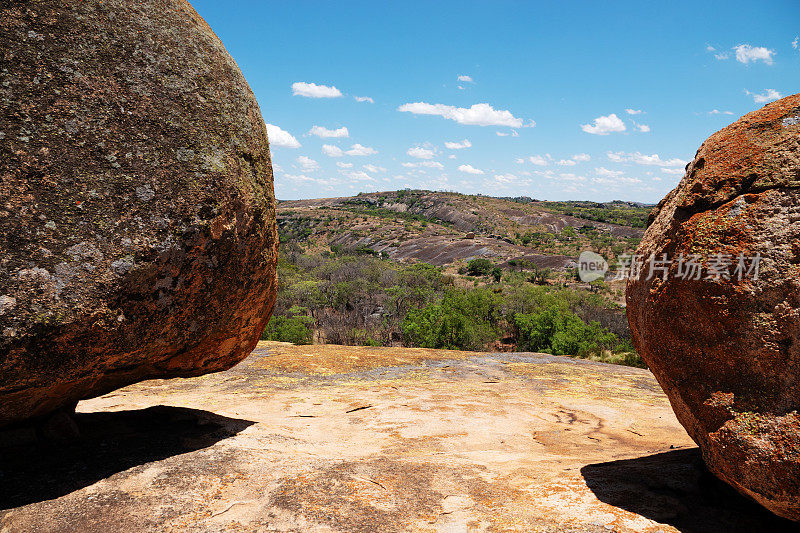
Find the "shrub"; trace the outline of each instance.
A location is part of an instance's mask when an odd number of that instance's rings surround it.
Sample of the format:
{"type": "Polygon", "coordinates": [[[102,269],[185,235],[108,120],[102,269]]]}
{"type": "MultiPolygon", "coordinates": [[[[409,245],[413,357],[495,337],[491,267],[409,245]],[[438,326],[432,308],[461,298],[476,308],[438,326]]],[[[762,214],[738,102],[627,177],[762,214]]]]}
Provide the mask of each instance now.
{"type": "Polygon", "coordinates": [[[312,332],[309,326],[313,321],[313,318],[305,316],[273,316],[269,322],[261,337],[264,340],[270,340],[284,342],[289,342],[301,345],[311,344],[312,338],[312,332]]]}
{"type": "Polygon", "coordinates": [[[469,261],[467,267],[467,273],[474,276],[484,276],[489,274],[492,270],[494,266],[490,260],[483,258],[477,258],[469,261]]]}
{"type": "Polygon", "coordinates": [[[550,353],[556,355],[570,355],[584,357],[598,354],[604,350],[610,350],[619,344],[617,336],[601,327],[598,322],[585,323],[575,314],[561,306],[552,306],[531,314],[516,314],[513,319],[518,331],[520,349],[550,353]]]}
{"type": "Polygon", "coordinates": [[[447,291],[440,302],[410,311],[400,325],[407,344],[420,347],[477,350],[484,349],[488,343],[498,337],[497,325],[501,317],[497,295],[485,289],[447,291]]]}

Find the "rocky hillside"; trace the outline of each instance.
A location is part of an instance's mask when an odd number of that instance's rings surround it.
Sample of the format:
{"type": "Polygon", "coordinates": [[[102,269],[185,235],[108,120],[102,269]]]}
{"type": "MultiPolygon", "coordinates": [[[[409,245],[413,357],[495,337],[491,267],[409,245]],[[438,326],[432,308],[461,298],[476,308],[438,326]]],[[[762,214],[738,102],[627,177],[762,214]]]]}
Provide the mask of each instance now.
{"type": "Polygon", "coordinates": [[[306,248],[323,250],[332,247],[369,250],[395,260],[415,260],[443,266],[478,257],[492,258],[495,263],[524,258],[540,267],[563,270],[574,266],[574,259],[583,249],[592,249],[612,258],[635,247],[642,235],[644,223],[650,210],[648,206],[618,202],[607,204],[584,202],[544,202],[526,198],[498,198],[429,191],[403,190],[361,194],[357,196],[280,202],[278,206],[278,222],[283,242],[296,242],[306,248]]]}

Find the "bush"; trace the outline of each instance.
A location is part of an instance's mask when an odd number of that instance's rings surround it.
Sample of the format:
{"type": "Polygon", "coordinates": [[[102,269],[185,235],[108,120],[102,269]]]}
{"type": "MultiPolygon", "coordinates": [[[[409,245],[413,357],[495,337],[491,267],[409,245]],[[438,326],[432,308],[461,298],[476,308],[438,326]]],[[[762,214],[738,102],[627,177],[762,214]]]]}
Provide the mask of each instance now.
{"type": "Polygon", "coordinates": [[[431,348],[478,350],[484,349],[489,342],[497,338],[498,334],[497,325],[501,318],[498,297],[490,291],[483,289],[449,290],[440,302],[410,311],[400,325],[407,345],[431,348]]]}
{"type": "Polygon", "coordinates": [[[489,260],[484,258],[477,258],[469,261],[467,267],[467,274],[475,276],[483,276],[487,275],[491,272],[494,267],[493,263],[489,260]]]}
{"type": "Polygon", "coordinates": [[[564,307],[552,306],[532,314],[516,314],[513,319],[518,330],[520,350],[537,351],[559,355],[570,355],[584,357],[600,354],[604,350],[611,350],[619,344],[616,335],[602,328],[598,322],[585,323],[576,315],[564,307]]]}
{"type": "Polygon", "coordinates": [[[284,316],[273,316],[270,320],[262,335],[262,340],[270,340],[284,342],[289,342],[300,345],[312,344],[312,332],[308,325],[313,322],[313,318],[305,316],[296,316],[292,317],[284,316]]]}

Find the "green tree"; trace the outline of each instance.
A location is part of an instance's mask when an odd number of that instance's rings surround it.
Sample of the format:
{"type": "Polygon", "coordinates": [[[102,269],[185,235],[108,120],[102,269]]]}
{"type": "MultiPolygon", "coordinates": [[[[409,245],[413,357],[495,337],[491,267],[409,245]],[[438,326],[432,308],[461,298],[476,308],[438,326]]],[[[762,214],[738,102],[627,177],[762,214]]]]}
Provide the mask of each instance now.
{"type": "Polygon", "coordinates": [[[492,262],[485,258],[476,258],[469,261],[467,267],[467,274],[475,276],[484,276],[489,274],[494,266],[492,262]]]}

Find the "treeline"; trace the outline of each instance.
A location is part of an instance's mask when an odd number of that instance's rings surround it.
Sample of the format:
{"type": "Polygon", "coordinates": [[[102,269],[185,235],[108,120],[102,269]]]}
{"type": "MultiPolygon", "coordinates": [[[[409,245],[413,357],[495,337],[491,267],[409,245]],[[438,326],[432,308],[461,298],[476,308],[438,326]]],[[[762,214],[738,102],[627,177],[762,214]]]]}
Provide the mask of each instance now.
{"type": "Polygon", "coordinates": [[[306,254],[295,243],[283,243],[279,266],[279,286],[276,307],[262,338],[300,344],[319,343],[386,346],[397,345],[468,350],[512,349],[575,356],[635,366],[644,366],[631,346],[623,309],[601,294],[554,285],[533,283],[538,279],[528,273],[503,270],[481,259],[464,269],[466,275],[447,275],[439,268],[423,263],[409,265],[394,262],[368,254],[337,248],[329,254],[306,254]]]}

